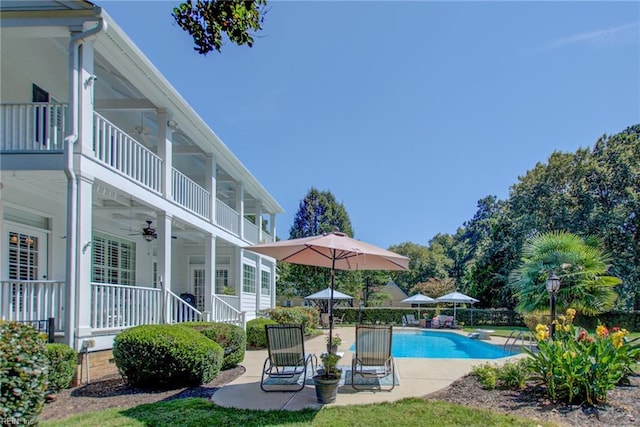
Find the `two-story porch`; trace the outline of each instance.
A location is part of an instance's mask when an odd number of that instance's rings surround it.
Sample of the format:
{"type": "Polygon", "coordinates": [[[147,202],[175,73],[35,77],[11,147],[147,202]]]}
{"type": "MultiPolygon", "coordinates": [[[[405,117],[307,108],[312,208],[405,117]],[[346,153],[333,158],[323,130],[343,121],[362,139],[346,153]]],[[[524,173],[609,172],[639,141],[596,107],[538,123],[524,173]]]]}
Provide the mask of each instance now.
{"type": "Polygon", "coordinates": [[[19,320],[55,318],[58,337],[79,350],[90,341],[98,349],[110,348],[114,334],[123,328],[141,324],[204,319],[240,323],[275,304],[275,262],[243,250],[246,245],[274,240],[276,215],[283,212],[279,205],[104,11],[88,2],[52,2],[58,9],[39,10],[39,2],[24,2],[21,9],[2,5],[0,36],[3,59],[0,65],[0,164],[1,176],[0,317],[19,320]]]}

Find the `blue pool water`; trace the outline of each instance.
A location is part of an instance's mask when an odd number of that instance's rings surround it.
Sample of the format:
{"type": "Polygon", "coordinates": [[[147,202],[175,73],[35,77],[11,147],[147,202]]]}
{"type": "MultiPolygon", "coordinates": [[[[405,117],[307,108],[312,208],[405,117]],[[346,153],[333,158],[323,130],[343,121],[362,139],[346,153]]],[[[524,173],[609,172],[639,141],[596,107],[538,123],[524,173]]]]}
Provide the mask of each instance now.
{"type": "MultiPolygon", "coordinates": [[[[447,332],[423,331],[399,331],[393,333],[392,346],[392,353],[395,358],[453,358],[476,359],[494,359],[509,356],[513,354],[512,352],[504,351],[501,347],[484,342],[472,339],[455,333],[447,332]]],[[[355,343],[350,350],[355,352],[355,343]]]]}

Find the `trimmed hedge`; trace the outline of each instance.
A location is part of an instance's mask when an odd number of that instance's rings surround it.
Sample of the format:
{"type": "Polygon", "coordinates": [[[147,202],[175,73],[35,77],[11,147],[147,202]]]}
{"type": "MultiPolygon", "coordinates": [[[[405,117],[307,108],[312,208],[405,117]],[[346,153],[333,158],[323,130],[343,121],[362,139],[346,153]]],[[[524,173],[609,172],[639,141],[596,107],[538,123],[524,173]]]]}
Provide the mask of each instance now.
{"type": "Polygon", "coordinates": [[[175,325],[143,325],[124,330],[115,337],[113,351],[116,366],[127,384],[134,387],[150,389],[167,389],[198,385],[211,381],[220,371],[224,352],[221,346],[192,328],[175,325]]]}
{"type": "Polygon", "coordinates": [[[47,357],[49,365],[48,373],[49,391],[56,392],[68,388],[73,378],[75,372],[77,361],[77,355],[76,351],[66,344],[54,343],[46,344],[47,357]]]}
{"type": "Polygon", "coordinates": [[[16,419],[25,424],[37,424],[37,418],[44,405],[47,386],[47,361],[45,339],[36,329],[29,325],[13,322],[0,321],[0,419],[9,420],[16,419]]]}
{"type": "Polygon", "coordinates": [[[247,342],[247,337],[243,328],[237,325],[214,322],[187,322],[180,325],[190,327],[195,329],[208,338],[214,341],[223,347],[224,353],[221,369],[224,370],[232,368],[244,360],[244,358],[247,342]]]}
{"type": "Polygon", "coordinates": [[[246,329],[247,342],[247,346],[251,348],[266,348],[267,345],[265,329],[265,325],[270,324],[277,324],[277,322],[273,320],[264,318],[256,318],[247,322],[246,329]]]}

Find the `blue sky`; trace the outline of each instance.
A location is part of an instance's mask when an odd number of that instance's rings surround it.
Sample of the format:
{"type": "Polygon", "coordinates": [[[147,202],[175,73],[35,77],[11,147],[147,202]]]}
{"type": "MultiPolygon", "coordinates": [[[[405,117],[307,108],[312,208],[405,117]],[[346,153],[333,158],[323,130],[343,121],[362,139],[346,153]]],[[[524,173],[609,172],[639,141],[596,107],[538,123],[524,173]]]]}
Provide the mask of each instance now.
{"type": "Polygon", "coordinates": [[[570,152],[593,144],[600,135],[616,133],[640,121],[640,2],[496,2],[270,1],[263,29],[253,48],[225,45],[221,54],[197,55],[188,36],[173,23],[170,13],[177,1],[94,1],[109,13],[243,163],[287,211],[278,218],[278,237],[286,239],[300,202],[311,187],[331,191],[348,211],[356,238],[386,247],[408,241],[426,245],[436,233],[452,233],[475,214],[478,200],[490,194],[505,200],[517,179],[556,150],[570,152]]]}

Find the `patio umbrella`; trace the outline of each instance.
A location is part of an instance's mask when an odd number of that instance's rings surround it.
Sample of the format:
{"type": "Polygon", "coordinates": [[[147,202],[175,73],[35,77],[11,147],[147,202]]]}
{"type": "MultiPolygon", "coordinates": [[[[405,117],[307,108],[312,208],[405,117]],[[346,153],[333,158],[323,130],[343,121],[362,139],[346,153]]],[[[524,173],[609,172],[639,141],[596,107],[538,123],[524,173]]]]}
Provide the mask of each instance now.
{"type": "MultiPolygon", "coordinates": [[[[323,290],[307,296],[303,299],[308,300],[323,301],[328,306],[329,302],[331,299],[331,289],[330,287],[323,290]]],[[[353,300],[353,297],[338,291],[333,290],[333,301],[340,300],[353,300]]]]}
{"type": "MultiPolygon", "coordinates": [[[[456,317],[456,307],[457,303],[468,303],[472,304],[479,301],[479,300],[456,291],[451,293],[444,295],[435,299],[435,302],[439,302],[454,303],[454,324],[456,317]]],[[[471,319],[471,324],[473,324],[473,319],[471,319]]]]}
{"type": "Polygon", "coordinates": [[[403,299],[401,302],[405,303],[418,304],[418,316],[420,319],[420,308],[422,303],[433,303],[436,301],[432,298],[419,293],[416,294],[410,297],[403,299]]]}
{"type": "Polygon", "coordinates": [[[272,257],[278,260],[295,264],[326,267],[331,269],[331,291],[329,301],[329,343],[332,339],[333,319],[333,301],[335,297],[335,270],[408,270],[409,258],[364,242],[356,240],[343,233],[336,231],[322,235],[255,245],[246,247],[244,249],[272,257]]]}

